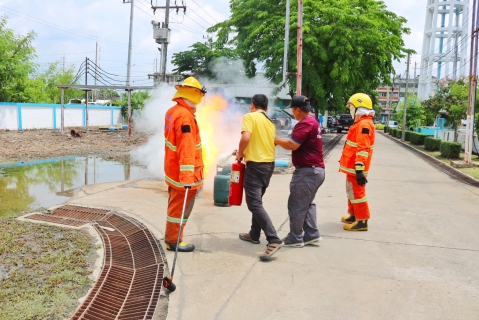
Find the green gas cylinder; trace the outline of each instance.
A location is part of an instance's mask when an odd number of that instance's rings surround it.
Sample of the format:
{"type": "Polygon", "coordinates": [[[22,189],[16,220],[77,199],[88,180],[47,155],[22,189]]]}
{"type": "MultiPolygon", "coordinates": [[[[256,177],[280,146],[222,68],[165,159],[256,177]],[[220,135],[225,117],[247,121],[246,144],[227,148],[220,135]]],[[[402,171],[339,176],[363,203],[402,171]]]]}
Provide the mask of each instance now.
{"type": "Polygon", "coordinates": [[[220,206],[224,207],[229,206],[228,200],[230,183],[231,171],[231,166],[230,164],[223,167],[217,166],[217,174],[214,179],[214,206],[220,206]]]}

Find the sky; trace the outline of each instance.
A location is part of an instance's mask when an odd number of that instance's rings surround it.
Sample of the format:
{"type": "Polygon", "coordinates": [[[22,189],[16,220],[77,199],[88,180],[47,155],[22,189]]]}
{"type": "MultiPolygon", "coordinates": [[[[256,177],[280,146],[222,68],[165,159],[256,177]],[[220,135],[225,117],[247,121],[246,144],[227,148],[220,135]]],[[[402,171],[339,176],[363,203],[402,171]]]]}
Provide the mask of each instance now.
{"type": "MultiPolygon", "coordinates": [[[[79,1],[69,0],[0,0],[0,15],[8,15],[7,27],[19,34],[25,34],[33,30],[37,35],[33,44],[36,48],[38,58],[34,61],[39,64],[41,72],[49,63],[58,61],[68,67],[72,65],[77,69],[87,57],[94,62],[97,58],[98,65],[116,80],[126,81],[131,5],[120,0],[83,0],[79,1]]],[[[168,47],[168,56],[167,73],[175,67],[170,64],[172,54],[188,50],[189,46],[199,41],[205,41],[207,28],[230,17],[228,0],[176,0],[177,5],[186,5],[186,12],[171,10],[170,17],[171,41],[168,47]]],[[[152,20],[164,21],[164,9],[157,9],[155,16],[151,9],[151,1],[157,6],[165,6],[167,0],[134,0],[131,66],[131,85],[150,85],[154,83],[146,77],[160,68],[160,53],[153,37],[152,20]]],[[[411,34],[404,37],[406,47],[416,50],[417,55],[412,57],[410,66],[412,75],[416,60],[418,73],[422,43],[427,0],[385,0],[389,10],[408,19],[406,26],[411,29],[411,34]]],[[[396,73],[405,75],[406,67],[405,61],[395,62],[396,73]]],[[[175,5],[175,1],[171,0],[170,5],[175,5]]]]}

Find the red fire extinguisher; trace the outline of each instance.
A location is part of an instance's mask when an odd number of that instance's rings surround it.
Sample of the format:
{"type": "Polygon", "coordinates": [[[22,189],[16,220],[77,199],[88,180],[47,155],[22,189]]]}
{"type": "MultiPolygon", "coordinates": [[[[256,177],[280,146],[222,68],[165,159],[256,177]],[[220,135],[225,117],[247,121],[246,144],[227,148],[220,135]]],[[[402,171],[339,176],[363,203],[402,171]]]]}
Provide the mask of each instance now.
{"type": "Polygon", "coordinates": [[[242,204],[243,192],[243,183],[245,167],[245,164],[239,161],[232,164],[231,171],[230,186],[229,191],[229,195],[228,199],[229,205],[239,206],[242,204]]]}

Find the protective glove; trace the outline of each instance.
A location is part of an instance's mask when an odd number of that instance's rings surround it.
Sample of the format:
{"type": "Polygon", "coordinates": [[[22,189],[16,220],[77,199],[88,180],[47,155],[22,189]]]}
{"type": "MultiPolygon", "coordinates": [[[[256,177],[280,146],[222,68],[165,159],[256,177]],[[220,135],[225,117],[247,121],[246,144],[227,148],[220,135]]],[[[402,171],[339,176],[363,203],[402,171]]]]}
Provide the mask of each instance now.
{"type": "Polygon", "coordinates": [[[362,186],[366,184],[368,182],[365,176],[363,171],[364,169],[364,165],[361,163],[356,163],[355,166],[356,180],[358,185],[362,186]]]}
{"type": "Polygon", "coordinates": [[[368,181],[365,176],[363,171],[362,170],[360,171],[356,170],[356,178],[357,184],[361,186],[365,185],[368,181]]]}

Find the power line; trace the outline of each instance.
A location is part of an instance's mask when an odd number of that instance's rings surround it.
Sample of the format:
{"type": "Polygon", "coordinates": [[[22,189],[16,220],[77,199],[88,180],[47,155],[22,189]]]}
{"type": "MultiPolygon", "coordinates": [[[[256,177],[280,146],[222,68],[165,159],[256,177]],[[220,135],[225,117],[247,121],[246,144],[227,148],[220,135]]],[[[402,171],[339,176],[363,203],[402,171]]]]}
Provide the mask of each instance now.
{"type": "MultiPolygon", "coordinates": [[[[4,6],[0,6],[0,11],[6,12],[7,14],[11,14],[30,21],[52,28],[68,33],[76,35],[82,37],[94,40],[101,39],[105,43],[116,46],[127,47],[129,46],[126,44],[102,38],[85,33],[72,29],[67,28],[29,15],[22,13],[19,11],[4,6]],[[19,13],[14,13],[4,10],[5,9],[10,10],[19,13]],[[28,17],[33,19],[26,18],[28,17]]],[[[136,48],[136,50],[142,50],[137,48],[136,48]]]]}
{"type": "Polygon", "coordinates": [[[200,6],[197,4],[195,0],[192,0],[195,4],[209,16],[217,23],[220,23],[215,19],[206,11],[200,6]]]}

